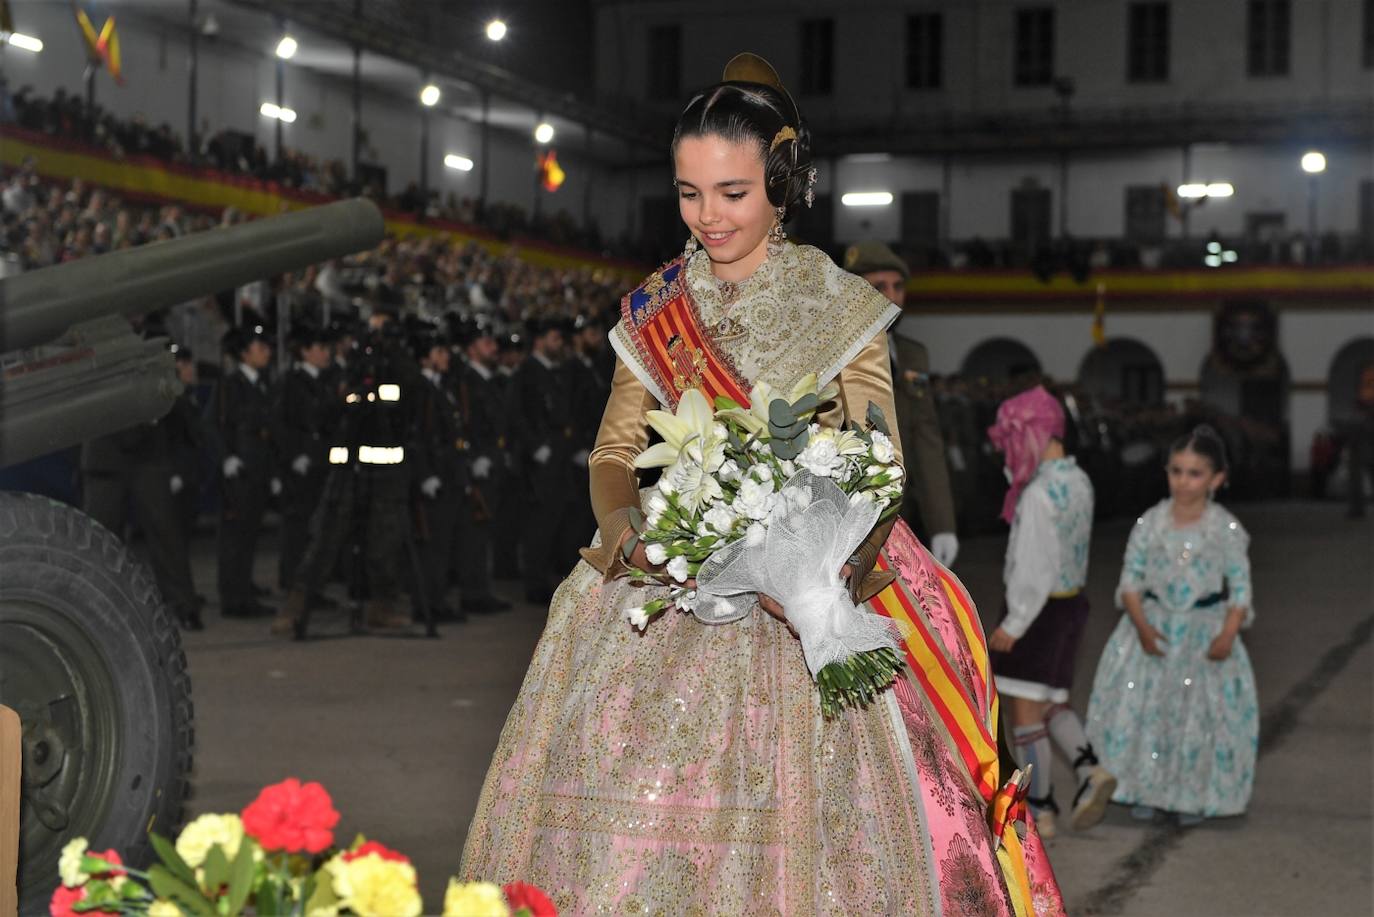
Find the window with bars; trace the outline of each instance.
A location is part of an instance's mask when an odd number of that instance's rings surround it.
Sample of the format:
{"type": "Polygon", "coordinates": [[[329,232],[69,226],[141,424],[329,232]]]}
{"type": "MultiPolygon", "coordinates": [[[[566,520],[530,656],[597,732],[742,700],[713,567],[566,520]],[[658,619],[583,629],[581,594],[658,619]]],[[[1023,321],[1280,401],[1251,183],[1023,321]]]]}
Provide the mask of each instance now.
{"type": "Polygon", "coordinates": [[[1015,54],[1014,81],[1017,86],[1044,86],[1052,83],[1054,76],[1054,41],[1055,13],[1053,7],[1028,7],[1015,10],[1015,54]]]}
{"type": "Polygon", "coordinates": [[[1291,7],[1290,0],[1249,0],[1247,28],[1247,67],[1249,75],[1253,77],[1286,76],[1289,71],[1291,7]]]}
{"type": "Polygon", "coordinates": [[[907,21],[906,67],[908,88],[919,89],[939,89],[942,84],[943,54],[943,14],[937,13],[910,14],[907,21]]]}
{"type": "Polygon", "coordinates": [[[816,19],[801,21],[802,68],[801,91],[802,95],[825,95],[831,93],[833,86],[834,52],[834,19],[816,19]]]}
{"type": "Polygon", "coordinates": [[[662,25],[649,28],[648,41],[648,94],[651,99],[676,100],[681,96],[681,27],[677,25],[662,25]]]}
{"type": "Polygon", "coordinates": [[[1161,82],[1167,80],[1169,74],[1170,28],[1170,5],[1166,2],[1136,2],[1130,4],[1129,9],[1127,54],[1128,64],[1127,79],[1132,82],[1161,82]]]}

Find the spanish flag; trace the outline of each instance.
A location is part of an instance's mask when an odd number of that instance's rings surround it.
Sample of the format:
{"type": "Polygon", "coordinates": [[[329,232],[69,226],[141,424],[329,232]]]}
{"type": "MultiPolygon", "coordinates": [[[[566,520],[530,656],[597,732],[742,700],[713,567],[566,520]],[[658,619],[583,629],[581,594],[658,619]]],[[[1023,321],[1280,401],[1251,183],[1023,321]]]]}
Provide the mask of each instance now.
{"type": "Polygon", "coordinates": [[[564,182],[566,177],[565,173],[557,161],[555,151],[551,150],[539,156],[537,161],[540,174],[540,180],[542,185],[547,191],[554,192],[558,190],[564,182]]]}
{"type": "Polygon", "coordinates": [[[77,21],[86,43],[90,60],[98,66],[103,63],[117,84],[123,85],[119,39],[115,26],[114,16],[107,17],[98,35],[92,22],[85,10],[77,7],[76,12],[77,21]]]}

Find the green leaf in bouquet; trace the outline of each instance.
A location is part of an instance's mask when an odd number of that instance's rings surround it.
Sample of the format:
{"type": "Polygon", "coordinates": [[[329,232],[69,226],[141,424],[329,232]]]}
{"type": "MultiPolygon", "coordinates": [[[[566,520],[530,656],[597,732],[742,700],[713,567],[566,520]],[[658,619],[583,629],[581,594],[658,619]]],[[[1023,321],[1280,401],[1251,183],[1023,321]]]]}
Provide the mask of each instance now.
{"type": "Polygon", "coordinates": [[[176,850],[174,844],[166,838],[155,832],[150,832],[149,837],[154,850],[162,862],[173,875],[190,884],[194,884],[196,880],[193,871],[176,850]]]}
{"type": "Polygon", "coordinates": [[[800,419],[789,425],[785,426],[774,426],[770,423],[770,431],[775,441],[778,439],[789,440],[794,440],[809,431],[809,423],[804,419],[800,419]]]}
{"type": "Polygon", "coordinates": [[[265,880],[258,888],[254,897],[254,908],[258,917],[278,917],[281,913],[275,893],[273,883],[265,880]]]}
{"type": "Polygon", "coordinates": [[[229,861],[224,851],[220,845],[216,844],[209,848],[203,865],[204,871],[204,888],[212,894],[216,894],[220,888],[227,884],[229,877],[229,861]]]}
{"type": "Polygon", "coordinates": [[[809,414],[814,413],[819,406],[819,400],[815,392],[804,396],[792,404],[793,412],[799,417],[809,414]]]}
{"type": "Polygon", "coordinates": [[[306,901],[304,908],[304,914],[310,914],[323,912],[328,913],[339,904],[340,900],[335,893],[330,875],[322,869],[312,892],[306,901]]]}
{"type": "Polygon", "coordinates": [[[627,561],[632,560],[634,552],[641,538],[638,533],[632,532],[628,539],[624,541],[621,547],[622,556],[627,561]]]}
{"type": "Polygon", "coordinates": [[[627,508],[629,522],[636,532],[642,532],[645,527],[645,518],[640,508],[632,506],[627,508]]]}
{"type": "Polygon", "coordinates": [[[878,431],[886,435],[890,435],[890,431],[884,414],[881,408],[871,400],[867,406],[866,420],[870,428],[878,431]]]}
{"type": "Polygon", "coordinates": [[[784,427],[789,426],[798,420],[791,404],[784,399],[779,398],[773,400],[769,406],[769,416],[770,426],[784,427]]]}
{"type": "Polygon", "coordinates": [[[148,871],[149,883],[157,896],[172,900],[195,917],[215,917],[215,910],[213,906],[198,889],[178,878],[168,868],[156,863],[148,871]]]}
{"type": "Polygon", "coordinates": [[[238,852],[229,870],[227,901],[227,917],[232,917],[241,913],[251,893],[254,868],[253,844],[246,837],[240,844],[238,852]]]}
{"type": "Polygon", "coordinates": [[[735,410],[741,409],[742,405],[730,398],[722,395],[717,395],[714,399],[714,406],[716,411],[735,410]]]}

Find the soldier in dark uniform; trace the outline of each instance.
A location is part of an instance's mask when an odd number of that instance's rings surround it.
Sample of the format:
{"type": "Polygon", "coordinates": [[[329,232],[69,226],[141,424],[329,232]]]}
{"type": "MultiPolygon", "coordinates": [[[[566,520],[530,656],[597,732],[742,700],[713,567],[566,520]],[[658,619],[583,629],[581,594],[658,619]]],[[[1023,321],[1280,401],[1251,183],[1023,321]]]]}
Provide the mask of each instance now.
{"type": "Polygon", "coordinates": [[[509,604],[491,593],[492,520],[499,503],[503,483],[509,476],[506,466],[506,419],[502,389],[495,369],[500,348],[489,326],[467,321],[457,330],[465,359],[455,374],[457,395],[469,441],[469,492],[459,515],[459,530],[455,564],[461,589],[463,612],[480,614],[508,610],[509,604]]]}
{"type": "Polygon", "coordinates": [[[185,629],[196,630],[203,628],[193,582],[187,542],[180,522],[174,496],[175,477],[171,436],[178,418],[164,419],[143,424],[86,442],[82,447],[83,508],[87,514],[121,538],[125,536],[126,511],[132,505],[134,517],[144,536],[148,559],[164,601],[185,629]]]}
{"type": "Polygon", "coordinates": [[[563,367],[566,321],[559,319],[542,319],[531,330],[531,352],[512,379],[510,410],[515,426],[513,430],[525,471],[526,494],[530,510],[523,520],[522,555],[526,600],[536,604],[547,604],[558,581],[565,575],[572,559],[563,556],[571,520],[575,420],[572,393],[567,372],[563,367]]]}
{"type": "MultiPolygon", "coordinates": [[[[903,316],[888,335],[893,367],[893,383],[900,439],[907,459],[907,499],[915,501],[922,537],[928,537],[931,552],[944,566],[952,565],[959,550],[953,499],[945,448],[929,380],[929,358],[927,350],[915,337],[913,316],[903,316]]],[[[908,266],[886,244],[868,240],[852,246],[845,253],[844,269],[863,277],[899,308],[905,303],[905,285],[910,276],[908,266]]]]}
{"type": "Polygon", "coordinates": [[[412,348],[425,381],[415,392],[417,411],[411,476],[417,484],[419,495],[416,502],[415,527],[419,535],[422,584],[431,613],[439,621],[465,620],[466,615],[455,611],[447,604],[450,564],[458,538],[460,516],[464,513],[468,483],[468,443],[460,405],[449,376],[451,353],[448,341],[436,332],[422,332],[414,339],[412,348]]]}
{"type": "Polygon", "coordinates": [[[571,495],[568,535],[578,543],[567,546],[563,553],[575,553],[578,546],[588,544],[597,527],[591,504],[587,465],[610,393],[610,376],[604,374],[604,351],[609,350],[605,328],[598,317],[583,314],[574,321],[571,345],[572,352],[565,364],[570,380],[573,404],[574,433],[572,451],[574,491],[571,495]]]}
{"type": "Polygon", "coordinates": [[[297,330],[293,344],[295,364],[284,376],[278,388],[274,406],[274,437],[283,487],[280,505],[282,516],[282,534],[279,564],[279,587],[285,591],[290,588],[296,568],[308,545],[310,520],[319,504],[328,470],[328,452],[338,428],[343,402],[331,385],[329,370],[333,362],[333,336],[327,329],[306,325],[297,330]]]}
{"type": "Polygon", "coordinates": [[[271,401],[265,374],[273,353],[263,326],[246,326],[229,332],[225,344],[238,365],[219,382],[211,405],[210,414],[218,440],[222,479],[221,516],[219,538],[219,593],[222,615],[229,617],[254,617],[271,615],[273,610],[259,602],[252,577],[256,544],[275,473],[275,459],[271,438],[271,401]]]}
{"type": "Polygon", "coordinates": [[[524,482],[524,461],[519,453],[515,430],[521,418],[507,411],[513,398],[515,374],[528,356],[528,334],[522,326],[514,326],[498,337],[498,353],[493,382],[503,415],[507,418],[505,442],[501,450],[504,473],[498,481],[499,505],[491,526],[494,548],[493,575],[499,579],[516,580],[521,578],[518,547],[522,540],[523,525],[528,515],[528,496],[524,482]]]}
{"type": "Polygon", "coordinates": [[[174,500],[181,536],[188,545],[194,529],[204,476],[202,470],[207,444],[207,439],[203,417],[203,408],[198,399],[198,375],[193,353],[188,347],[172,344],[172,348],[178,377],[184,387],[165,420],[170,445],[173,476],[170,485],[174,500]]]}

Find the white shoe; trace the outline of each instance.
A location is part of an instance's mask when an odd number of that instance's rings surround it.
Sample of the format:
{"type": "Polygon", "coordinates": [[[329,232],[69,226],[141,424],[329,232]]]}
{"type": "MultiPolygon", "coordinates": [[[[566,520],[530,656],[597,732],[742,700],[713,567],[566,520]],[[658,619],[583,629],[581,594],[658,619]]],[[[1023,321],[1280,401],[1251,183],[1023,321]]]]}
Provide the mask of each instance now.
{"type": "Polygon", "coordinates": [[[1049,840],[1054,838],[1057,832],[1056,821],[1056,813],[1054,809],[1047,807],[1042,808],[1031,808],[1031,814],[1038,834],[1042,840],[1049,840]]]}
{"type": "Polygon", "coordinates": [[[1102,819],[1113,794],[1118,784],[1117,778],[1100,765],[1094,765],[1080,786],[1076,795],[1071,815],[1071,826],[1077,832],[1093,827],[1102,819]]]}

